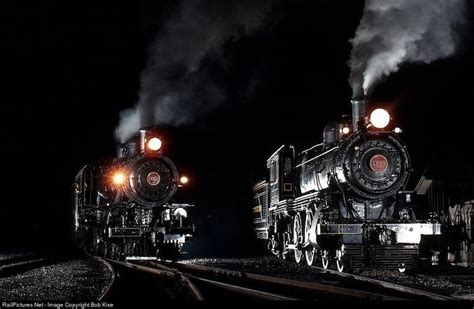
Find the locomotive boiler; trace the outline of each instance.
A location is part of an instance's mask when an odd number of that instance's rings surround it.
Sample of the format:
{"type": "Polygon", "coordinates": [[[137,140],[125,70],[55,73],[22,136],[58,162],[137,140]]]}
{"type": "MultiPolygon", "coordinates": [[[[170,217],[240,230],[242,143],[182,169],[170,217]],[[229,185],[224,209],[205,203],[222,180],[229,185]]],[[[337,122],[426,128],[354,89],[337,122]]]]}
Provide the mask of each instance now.
{"type": "Polygon", "coordinates": [[[292,145],[283,145],[267,160],[268,178],[253,187],[254,197],[253,202],[254,227],[257,238],[266,242],[269,251],[283,258],[293,257],[298,263],[305,260],[308,265],[319,263],[326,269],[334,261],[339,271],[366,267],[393,268],[403,270],[417,266],[420,242],[428,235],[439,235],[441,227],[434,218],[423,220],[416,217],[412,201],[412,191],[405,191],[411,168],[410,157],[406,147],[399,137],[400,129],[391,124],[391,118],[387,111],[379,108],[371,111],[370,118],[366,114],[368,102],[364,99],[353,99],[352,104],[352,118],[344,117],[337,121],[327,124],[323,133],[323,142],[297,153],[292,145]]]}
{"type": "Polygon", "coordinates": [[[88,253],[116,259],[139,257],[159,257],[174,258],[178,256],[184,243],[195,232],[186,211],[192,204],[176,203],[171,202],[178,190],[189,182],[186,176],[179,176],[176,166],[164,153],[164,144],[158,130],[154,128],[141,128],[137,135],[125,143],[118,145],[116,158],[104,160],[84,166],[75,177],[73,199],[73,233],[76,243],[88,253]]]}

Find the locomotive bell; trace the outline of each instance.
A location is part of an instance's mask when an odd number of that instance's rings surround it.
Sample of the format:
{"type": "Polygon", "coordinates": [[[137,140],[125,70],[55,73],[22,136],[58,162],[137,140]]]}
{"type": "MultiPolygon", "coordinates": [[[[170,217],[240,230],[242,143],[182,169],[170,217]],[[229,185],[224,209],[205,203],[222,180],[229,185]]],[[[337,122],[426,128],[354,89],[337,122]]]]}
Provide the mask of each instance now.
{"type": "Polygon", "coordinates": [[[356,131],[360,128],[358,124],[361,120],[365,118],[367,111],[367,102],[365,98],[354,98],[351,100],[352,106],[352,119],[354,131],[356,131]]]}
{"type": "Polygon", "coordinates": [[[330,144],[334,143],[337,139],[337,123],[335,122],[329,122],[325,127],[323,133],[323,143],[326,144],[330,144]]]}

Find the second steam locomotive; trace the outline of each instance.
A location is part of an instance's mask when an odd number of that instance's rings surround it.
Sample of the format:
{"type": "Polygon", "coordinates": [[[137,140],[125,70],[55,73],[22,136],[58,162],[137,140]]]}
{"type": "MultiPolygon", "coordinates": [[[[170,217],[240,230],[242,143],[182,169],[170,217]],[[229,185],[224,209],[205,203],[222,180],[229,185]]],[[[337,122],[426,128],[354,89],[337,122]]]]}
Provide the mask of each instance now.
{"type": "Polygon", "coordinates": [[[118,146],[116,159],[104,160],[83,167],[75,177],[73,202],[74,218],[73,231],[76,242],[88,253],[118,259],[137,257],[177,257],[187,237],[193,236],[194,226],[189,222],[186,209],[193,205],[173,203],[171,201],[179,188],[184,186],[189,181],[186,176],[179,176],[175,164],[164,154],[162,139],[157,128],[142,128],[138,134],[127,142],[118,146]]]}
{"type": "Polygon", "coordinates": [[[413,192],[404,191],[411,169],[410,158],[406,147],[399,137],[399,129],[390,124],[390,115],[383,109],[374,109],[367,118],[367,103],[365,99],[352,100],[352,119],[345,117],[336,122],[329,123],[324,130],[322,143],[297,153],[292,145],[282,145],[267,161],[268,179],[255,184],[253,210],[255,231],[258,238],[266,241],[268,248],[273,254],[286,258],[291,256],[298,262],[305,260],[308,265],[313,265],[317,259],[327,269],[332,261],[339,271],[355,268],[374,267],[403,269],[415,267],[419,256],[419,245],[425,235],[440,235],[442,226],[433,219],[421,220],[416,218],[411,200],[413,192]]]}

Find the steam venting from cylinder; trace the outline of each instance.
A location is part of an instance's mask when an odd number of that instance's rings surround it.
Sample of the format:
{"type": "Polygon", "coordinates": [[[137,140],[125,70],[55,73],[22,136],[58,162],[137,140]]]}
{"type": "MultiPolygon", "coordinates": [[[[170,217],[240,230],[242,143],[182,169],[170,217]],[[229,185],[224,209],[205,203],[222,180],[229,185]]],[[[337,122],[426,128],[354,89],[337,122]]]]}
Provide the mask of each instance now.
{"type": "Polygon", "coordinates": [[[353,90],[353,98],[357,98],[369,93],[376,84],[384,77],[396,72],[403,63],[407,62],[428,63],[453,55],[456,50],[460,25],[464,23],[465,0],[366,0],[363,15],[354,37],[350,41],[353,47],[349,63],[351,71],[349,81],[353,90]]]}
{"type": "Polygon", "coordinates": [[[188,0],[179,2],[177,10],[168,18],[149,49],[149,60],[141,75],[139,99],[135,107],[121,112],[120,122],[115,131],[115,138],[123,143],[142,127],[157,125],[168,125],[177,126],[192,122],[225,101],[226,97],[225,91],[212,77],[208,63],[219,55],[222,45],[231,39],[236,40],[243,35],[249,35],[259,29],[263,23],[264,18],[271,8],[272,0],[232,0],[228,1],[216,0],[188,0]]]}

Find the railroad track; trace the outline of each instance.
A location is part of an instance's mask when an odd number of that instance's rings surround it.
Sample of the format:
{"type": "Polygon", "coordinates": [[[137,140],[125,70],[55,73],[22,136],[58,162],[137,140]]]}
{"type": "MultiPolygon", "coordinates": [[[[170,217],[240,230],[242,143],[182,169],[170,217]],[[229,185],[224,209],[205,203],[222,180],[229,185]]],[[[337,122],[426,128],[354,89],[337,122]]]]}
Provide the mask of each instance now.
{"type": "Polygon", "coordinates": [[[318,282],[310,282],[265,275],[192,264],[161,261],[122,261],[108,260],[112,265],[144,273],[181,280],[193,295],[193,300],[214,300],[216,296],[230,298],[234,296],[247,297],[251,299],[292,301],[297,300],[311,301],[318,300],[335,300],[339,301],[350,300],[376,301],[383,300],[397,301],[416,300],[455,300],[452,297],[433,293],[364,277],[327,270],[320,270],[323,275],[329,274],[331,278],[324,278],[318,282]],[[337,281],[333,277],[337,275],[337,281]]]}
{"type": "Polygon", "coordinates": [[[231,292],[239,295],[243,295],[248,297],[266,300],[275,300],[294,301],[299,299],[275,293],[273,293],[260,289],[255,288],[251,288],[239,285],[209,279],[202,276],[198,276],[187,272],[184,273],[176,268],[171,268],[168,266],[166,266],[162,263],[154,262],[150,262],[151,265],[157,268],[169,271],[178,274],[193,284],[192,288],[199,292],[200,297],[199,300],[203,300],[205,299],[202,294],[197,287],[193,282],[195,280],[205,284],[231,292]]]}
{"type": "Polygon", "coordinates": [[[298,299],[254,288],[243,286],[221,281],[222,280],[214,280],[182,271],[157,262],[143,261],[120,261],[107,259],[108,262],[117,267],[122,268],[126,268],[140,272],[157,276],[172,278],[175,280],[182,280],[193,296],[193,300],[207,300],[212,299],[217,295],[224,296],[235,295],[246,296],[250,298],[269,300],[282,300],[289,301],[298,299]],[[225,290],[227,294],[218,293],[225,290]],[[206,296],[204,296],[202,290],[206,291],[206,296]]]}
{"type": "MultiPolygon", "coordinates": [[[[180,262],[162,261],[157,260],[151,261],[143,260],[123,261],[107,260],[115,267],[126,268],[133,271],[161,277],[166,277],[172,280],[180,280],[193,296],[192,300],[207,300],[222,299],[228,300],[234,297],[264,300],[302,301],[349,301],[353,300],[372,301],[388,300],[393,301],[427,300],[434,301],[457,301],[472,300],[472,298],[460,297],[453,295],[446,295],[412,287],[348,273],[341,273],[337,271],[314,267],[320,272],[321,276],[316,278],[317,282],[311,282],[292,279],[272,275],[259,274],[247,272],[180,262]]],[[[472,278],[458,277],[462,279],[470,280],[472,278]]]]}
{"type": "Polygon", "coordinates": [[[388,300],[392,301],[403,300],[419,300],[423,299],[434,300],[454,300],[454,298],[411,288],[405,287],[390,283],[359,276],[320,269],[322,275],[329,274],[333,276],[321,278],[319,282],[310,282],[252,273],[205,266],[192,264],[175,263],[174,266],[179,269],[211,275],[225,276],[233,278],[238,278],[261,283],[270,286],[278,286],[284,289],[296,289],[306,291],[312,293],[314,299],[328,299],[335,298],[339,300],[343,299],[348,300],[352,299],[361,300],[388,300]]]}
{"type": "Polygon", "coordinates": [[[111,294],[112,289],[115,283],[116,276],[116,272],[112,265],[107,261],[104,258],[96,256],[93,256],[93,258],[102,263],[106,266],[111,274],[111,276],[108,284],[103,290],[96,300],[101,301],[107,301],[111,294]]]}
{"type": "Polygon", "coordinates": [[[317,266],[313,266],[312,268],[320,270],[322,273],[331,274],[331,275],[356,281],[357,282],[363,283],[398,292],[408,296],[411,296],[415,298],[422,298],[430,300],[441,301],[446,301],[459,300],[453,296],[430,292],[425,290],[420,289],[406,286],[368,277],[356,275],[354,274],[341,272],[329,269],[325,269],[317,266]]]}
{"type": "Polygon", "coordinates": [[[9,275],[18,274],[36,268],[54,263],[56,259],[52,257],[43,257],[37,254],[29,254],[27,255],[17,256],[0,260],[0,277],[11,276],[9,275]]]}

